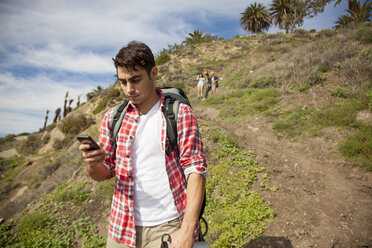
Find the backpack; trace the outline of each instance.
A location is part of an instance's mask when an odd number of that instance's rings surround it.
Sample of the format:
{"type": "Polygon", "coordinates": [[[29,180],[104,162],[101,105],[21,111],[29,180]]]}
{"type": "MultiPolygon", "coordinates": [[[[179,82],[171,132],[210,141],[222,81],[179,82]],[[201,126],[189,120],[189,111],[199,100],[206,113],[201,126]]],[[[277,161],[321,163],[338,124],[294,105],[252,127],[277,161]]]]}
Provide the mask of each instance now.
{"type": "MultiPolygon", "coordinates": [[[[170,151],[174,150],[178,150],[177,141],[178,134],[177,129],[177,125],[179,105],[181,103],[188,104],[191,108],[191,104],[187,96],[182,89],[174,87],[159,87],[162,91],[165,97],[164,106],[163,112],[166,120],[167,130],[167,137],[169,141],[170,147],[169,145],[170,150],[165,151],[169,157],[170,151]]],[[[112,115],[113,117],[110,121],[111,132],[110,134],[114,149],[116,150],[117,145],[116,140],[117,135],[121,127],[121,124],[126,113],[126,108],[128,104],[128,99],[122,103],[114,107],[112,115]]],[[[203,235],[200,230],[200,240],[204,240],[203,237],[208,233],[208,227],[207,223],[203,217],[202,217],[204,210],[206,202],[206,194],[204,194],[203,202],[199,216],[199,219],[205,223],[206,229],[203,235]]]]}
{"type": "MultiPolygon", "coordinates": [[[[164,95],[165,99],[163,112],[166,120],[167,130],[167,137],[169,141],[171,150],[177,150],[177,135],[178,137],[177,128],[177,120],[178,116],[179,104],[182,103],[189,105],[191,108],[191,104],[187,96],[182,89],[174,87],[159,87],[162,91],[164,95]]],[[[114,148],[116,149],[116,138],[121,126],[122,121],[126,113],[126,108],[128,104],[128,99],[122,103],[116,106],[113,111],[112,116],[114,117],[110,120],[111,134],[111,139],[113,143],[114,148]]],[[[171,151],[167,150],[167,155],[169,155],[171,151]]]]}

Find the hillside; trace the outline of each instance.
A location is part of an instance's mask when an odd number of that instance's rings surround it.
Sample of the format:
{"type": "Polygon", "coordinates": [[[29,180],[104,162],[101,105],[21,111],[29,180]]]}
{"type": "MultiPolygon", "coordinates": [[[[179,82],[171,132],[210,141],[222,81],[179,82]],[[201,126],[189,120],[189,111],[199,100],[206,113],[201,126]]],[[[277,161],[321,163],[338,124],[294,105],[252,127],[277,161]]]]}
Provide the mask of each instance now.
{"type": "MultiPolygon", "coordinates": [[[[232,39],[177,47],[167,51],[170,60],[159,66],[158,85],[171,85],[181,87],[188,93],[202,132],[209,171],[205,216],[209,224],[209,231],[206,238],[213,247],[372,247],[372,178],[372,25],[368,23],[360,27],[349,27],[339,31],[324,30],[317,33],[299,30],[293,34],[249,35],[232,39]],[[196,75],[206,70],[213,71],[221,78],[216,94],[211,93],[206,101],[197,101],[196,75]]],[[[46,131],[18,137],[9,136],[1,140],[0,227],[0,247],[102,247],[105,240],[113,186],[113,180],[97,183],[88,178],[75,136],[80,133],[88,134],[97,139],[99,125],[105,111],[120,102],[123,97],[117,84],[105,89],[98,89],[88,94],[88,102],[75,109],[62,120],[49,126],[46,131]]]]}

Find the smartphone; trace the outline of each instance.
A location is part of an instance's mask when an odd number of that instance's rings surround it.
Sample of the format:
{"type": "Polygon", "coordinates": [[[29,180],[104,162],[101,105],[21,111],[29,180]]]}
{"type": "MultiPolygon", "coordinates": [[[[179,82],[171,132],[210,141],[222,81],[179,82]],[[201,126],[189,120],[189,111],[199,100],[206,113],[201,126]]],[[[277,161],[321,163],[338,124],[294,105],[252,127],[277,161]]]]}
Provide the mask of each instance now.
{"type": "Polygon", "coordinates": [[[80,135],[76,137],[80,142],[81,143],[83,143],[83,141],[87,141],[86,140],[90,142],[90,147],[89,151],[94,150],[96,150],[101,149],[101,148],[91,136],[85,135],[80,135]]]}

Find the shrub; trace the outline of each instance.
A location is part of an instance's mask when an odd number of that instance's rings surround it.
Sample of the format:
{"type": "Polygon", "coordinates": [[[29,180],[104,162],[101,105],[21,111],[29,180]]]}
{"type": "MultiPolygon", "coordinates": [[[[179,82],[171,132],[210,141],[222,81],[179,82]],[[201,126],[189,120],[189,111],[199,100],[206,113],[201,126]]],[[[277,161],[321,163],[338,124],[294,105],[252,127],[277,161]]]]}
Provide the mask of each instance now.
{"type": "Polygon", "coordinates": [[[277,86],[277,80],[275,76],[273,75],[265,75],[260,77],[256,79],[255,79],[250,82],[249,86],[255,88],[264,88],[273,87],[277,86]]]}
{"type": "Polygon", "coordinates": [[[116,88],[113,86],[112,86],[108,88],[102,92],[102,97],[106,99],[106,98],[110,99],[114,99],[120,96],[120,90],[116,88]]]}
{"type": "Polygon", "coordinates": [[[93,124],[94,124],[94,120],[93,119],[88,117],[84,114],[82,113],[78,113],[80,114],[72,114],[65,118],[61,121],[59,127],[61,131],[65,134],[70,135],[76,135],[80,133],[81,131],[86,129],[93,124]]]}
{"type": "Polygon", "coordinates": [[[13,134],[9,134],[4,137],[1,137],[0,140],[0,144],[2,144],[6,142],[9,142],[14,141],[15,135],[13,134]]]}
{"type": "Polygon", "coordinates": [[[30,134],[25,140],[21,141],[17,147],[17,151],[21,154],[27,155],[30,154],[35,154],[39,150],[42,145],[41,134],[39,133],[32,133],[34,134],[30,134]]]}
{"type": "Polygon", "coordinates": [[[365,44],[372,43],[372,25],[369,23],[366,24],[356,30],[352,32],[352,37],[358,40],[361,44],[365,44]]]}
{"type": "Polygon", "coordinates": [[[87,93],[86,98],[87,96],[87,100],[90,100],[95,97],[99,95],[102,91],[103,90],[101,86],[96,86],[98,87],[91,92],[87,93]]]}
{"type": "Polygon", "coordinates": [[[53,144],[53,148],[56,150],[59,150],[63,148],[63,141],[60,139],[55,139],[53,144]]]}
{"type": "Polygon", "coordinates": [[[371,84],[372,72],[372,64],[370,60],[366,58],[366,57],[363,53],[359,53],[359,55],[345,60],[341,65],[341,67],[338,71],[338,74],[344,78],[344,82],[363,91],[368,87],[368,84],[371,84]]]}
{"type": "Polygon", "coordinates": [[[13,237],[12,233],[11,232],[12,227],[13,229],[14,223],[11,221],[3,223],[0,226],[0,247],[7,247],[7,246],[10,242],[13,237]]]}
{"type": "Polygon", "coordinates": [[[85,189],[86,184],[87,183],[83,182],[81,183],[77,183],[67,187],[66,183],[59,187],[56,191],[51,194],[50,194],[48,199],[49,201],[64,202],[71,202],[75,204],[76,205],[78,205],[89,200],[90,196],[90,190],[85,189]]]}
{"type": "Polygon", "coordinates": [[[310,36],[308,32],[304,29],[295,29],[294,33],[294,37],[303,38],[309,37],[310,36]]]}
{"type": "Polygon", "coordinates": [[[368,106],[371,112],[372,110],[372,90],[370,90],[366,92],[366,96],[368,97],[368,106]]]}
{"type": "Polygon", "coordinates": [[[3,176],[3,177],[2,181],[7,182],[13,181],[15,176],[20,172],[20,168],[17,168],[25,162],[25,159],[22,157],[15,156],[11,158],[0,158],[0,171],[3,176]]]}
{"type": "Polygon", "coordinates": [[[99,113],[106,108],[107,104],[109,100],[107,97],[106,99],[104,99],[98,103],[96,108],[93,110],[93,114],[95,115],[99,113]]]}
{"type": "Polygon", "coordinates": [[[335,32],[331,30],[327,29],[322,29],[321,32],[320,30],[316,36],[322,38],[328,38],[333,36],[334,34],[335,36],[335,32]]]}
{"type": "Polygon", "coordinates": [[[56,127],[57,123],[53,123],[49,125],[48,125],[46,130],[49,132],[51,131],[56,127]]]}
{"type": "Polygon", "coordinates": [[[332,92],[330,92],[332,96],[334,96],[342,98],[346,98],[350,97],[350,88],[344,87],[338,86],[340,87],[338,87],[334,89],[330,91],[332,92]]]}
{"type": "Polygon", "coordinates": [[[168,53],[164,50],[162,51],[161,51],[159,55],[155,57],[155,62],[157,66],[167,63],[169,60],[170,62],[170,57],[168,53]]]}

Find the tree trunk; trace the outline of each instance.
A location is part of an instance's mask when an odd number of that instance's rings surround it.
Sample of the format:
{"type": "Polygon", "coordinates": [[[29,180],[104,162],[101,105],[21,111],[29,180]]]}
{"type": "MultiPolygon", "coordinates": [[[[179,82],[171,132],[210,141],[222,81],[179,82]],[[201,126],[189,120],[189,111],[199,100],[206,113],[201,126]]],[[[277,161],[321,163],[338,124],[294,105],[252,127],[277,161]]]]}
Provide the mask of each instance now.
{"type": "Polygon", "coordinates": [[[46,115],[43,129],[45,132],[46,129],[48,117],[49,110],[46,110],[46,115]]]}

